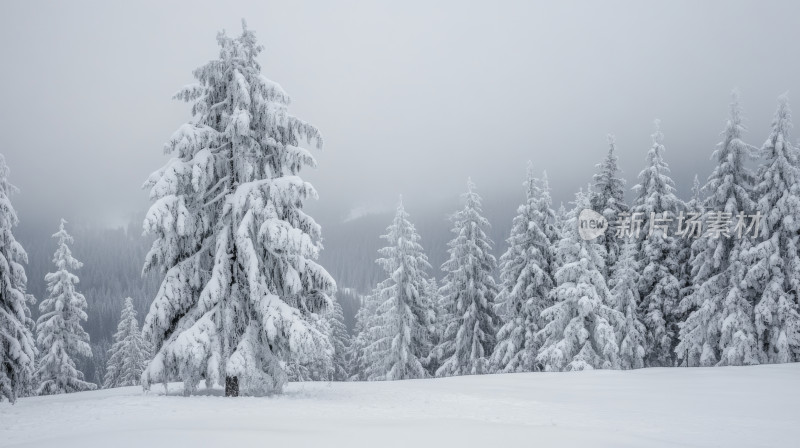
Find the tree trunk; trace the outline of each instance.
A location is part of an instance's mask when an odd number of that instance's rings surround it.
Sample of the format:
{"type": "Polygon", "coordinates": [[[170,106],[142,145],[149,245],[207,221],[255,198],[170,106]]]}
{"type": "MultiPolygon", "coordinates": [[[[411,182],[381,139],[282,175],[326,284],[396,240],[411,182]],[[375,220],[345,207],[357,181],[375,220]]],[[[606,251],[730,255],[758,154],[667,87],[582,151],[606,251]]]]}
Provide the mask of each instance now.
{"type": "Polygon", "coordinates": [[[239,397],[239,390],[238,377],[234,376],[226,376],[225,383],[225,397],[239,397]]]}

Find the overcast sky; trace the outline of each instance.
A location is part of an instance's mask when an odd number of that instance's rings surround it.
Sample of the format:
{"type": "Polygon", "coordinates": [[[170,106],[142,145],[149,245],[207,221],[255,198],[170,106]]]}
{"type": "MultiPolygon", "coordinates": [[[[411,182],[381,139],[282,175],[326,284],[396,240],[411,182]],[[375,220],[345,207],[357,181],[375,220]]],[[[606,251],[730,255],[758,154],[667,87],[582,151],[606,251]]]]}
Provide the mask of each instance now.
{"type": "Polygon", "coordinates": [[[304,174],[320,190],[320,203],[344,218],[351,209],[392,207],[401,192],[407,204],[441,203],[462,191],[469,175],[483,191],[520,192],[527,159],[547,170],[559,201],[587,183],[606,150],[606,133],[616,134],[622,166],[631,186],[644,162],[654,118],[661,118],[668,160],[683,196],[696,172],[704,179],[710,170],[709,158],[725,122],[731,88],[739,87],[749,129],[748,140],[759,147],[766,137],[778,95],[787,90],[800,105],[800,2],[665,1],[595,2],[305,2],[301,1],[205,2],[66,2],[4,1],[0,18],[0,148],[12,170],[11,179],[23,192],[13,198],[24,219],[44,210],[72,217],[112,224],[147,206],[147,193],[139,188],[149,174],[166,161],[161,146],[178,126],[190,118],[188,105],[170,99],[180,86],[193,82],[192,70],[217,55],[216,31],[238,33],[244,17],[266,48],[261,59],[266,76],[281,84],[293,99],[292,113],[320,128],[326,143],[317,168],[304,174]]]}

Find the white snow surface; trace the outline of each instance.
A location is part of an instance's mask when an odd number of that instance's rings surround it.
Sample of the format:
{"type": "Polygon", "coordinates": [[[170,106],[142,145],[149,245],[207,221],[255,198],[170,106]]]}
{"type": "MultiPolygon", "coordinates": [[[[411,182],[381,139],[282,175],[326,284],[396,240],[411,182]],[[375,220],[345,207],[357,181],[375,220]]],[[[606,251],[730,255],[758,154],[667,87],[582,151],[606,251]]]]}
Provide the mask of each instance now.
{"type": "Polygon", "coordinates": [[[795,446],[800,437],[800,363],[743,367],[692,368],[657,368],[628,371],[590,371],[562,373],[525,373],[384,382],[328,383],[291,383],[282,396],[223,398],[219,390],[201,391],[202,396],[182,397],[180,384],[170,384],[169,394],[155,384],[150,394],[143,394],[139,386],[21,399],[14,405],[0,402],[0,446],[31,447],[218,447],[261,446],[284,447],[471,447],[531,447],[760,447],[795,446]]]}

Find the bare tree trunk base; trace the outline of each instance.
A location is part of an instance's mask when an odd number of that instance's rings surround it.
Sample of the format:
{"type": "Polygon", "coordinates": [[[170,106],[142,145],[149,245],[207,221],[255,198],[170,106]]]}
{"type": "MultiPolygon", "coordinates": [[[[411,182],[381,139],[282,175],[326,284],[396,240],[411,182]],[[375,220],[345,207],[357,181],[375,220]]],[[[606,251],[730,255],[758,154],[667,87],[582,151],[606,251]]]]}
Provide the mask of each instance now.
{"type": "Polygon", "coordinates": [[[225,397],[239,397],[239,390],[238,377],[234,376],[227,376],[225,380],[225,397]]]}

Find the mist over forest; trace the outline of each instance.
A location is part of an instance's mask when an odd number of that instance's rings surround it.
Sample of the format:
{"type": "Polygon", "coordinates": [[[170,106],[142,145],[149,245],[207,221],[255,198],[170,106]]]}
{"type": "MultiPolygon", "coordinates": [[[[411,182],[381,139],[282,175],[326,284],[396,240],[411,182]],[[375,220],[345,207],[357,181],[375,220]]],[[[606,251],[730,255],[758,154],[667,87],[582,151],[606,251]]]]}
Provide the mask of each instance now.
{"type": "MultiPolygon", "coordinates": [[[[78,289],[86,296],[88,319],[84,326],[90,336],[94,359],[77,359],[88,381],[102,381],[108,351],[125,298],[132,297],[139,316],[145,316],[161,282],[161,276],[155,273],[141,275],[144,258],[152,243],[152,237],[142,236],[142,223],[145,210],[135,214],[131,213],[126,226],[118,226],[67,217],[75,241],[72,254],[85,265],[77,272],[80,279],[78,289]]],[[[353,219],[348,219],[349,209],[335,210],[314,204],[310,208],[317,209],[316,220],[322,225],[324,250],[320,254],[320,263],[327,268],[336,281],[339,289],[335,297],[342,306],[348,331],[353,331],[355,316],[362,298],[379,282],[382,271],[375,262],[379,250],[386,243],[380,238],[391,221],[395,210],[368,211],[353,219]]],[[[59,216],[38,212],[27,218],[23,212],[20,218],[25,224],[19,227],[16,234],[28,253],[28,291],[39,300],[47,295],[44,275],[54,269],[52,260],[56,242],[50,237],[57,229],[59,216]]],[[[436,207],[419,207],[406,203],[420,233],[433,269],[430,275],[441,277],[440,267],[447,257],[447,243],[451,237],[449,216],[461,206],[459,197],[454,197],[436,207]]],[[[520,187],[517,193],[487,195],[485,214],[492,224],[490,236],[495,242],[495,255],[499,256],[505,249],[511,221],[517,205],[525,196],[522,187],[523,173],[518,173],[520,187]]],[[[37,306],[30,308],[35,317],[39,314],[37,306]]]]}

